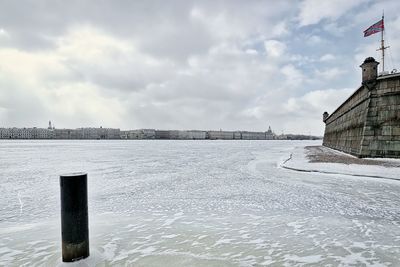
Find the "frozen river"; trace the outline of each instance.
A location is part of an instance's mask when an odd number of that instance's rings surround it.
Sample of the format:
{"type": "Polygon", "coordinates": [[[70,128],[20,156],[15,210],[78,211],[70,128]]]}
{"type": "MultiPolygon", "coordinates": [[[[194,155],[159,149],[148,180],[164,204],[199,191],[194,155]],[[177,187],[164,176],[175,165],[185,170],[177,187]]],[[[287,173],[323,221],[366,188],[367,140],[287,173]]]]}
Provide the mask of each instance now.
{"type": "Polygon", "coordinates": [[[400,266],[400,181],[315,173],[302,173],[279,168],[279,163],[286,159],[295,146],[318,145],[320,141],[164,141],[159,140],[119,141],[0,141],[0,266],[55,266],[61,263],[59,175],[68,172],[83,171],[88,172],[91,258],[87,265],[95,263],[100,266],[290,266],[400,266]]]}

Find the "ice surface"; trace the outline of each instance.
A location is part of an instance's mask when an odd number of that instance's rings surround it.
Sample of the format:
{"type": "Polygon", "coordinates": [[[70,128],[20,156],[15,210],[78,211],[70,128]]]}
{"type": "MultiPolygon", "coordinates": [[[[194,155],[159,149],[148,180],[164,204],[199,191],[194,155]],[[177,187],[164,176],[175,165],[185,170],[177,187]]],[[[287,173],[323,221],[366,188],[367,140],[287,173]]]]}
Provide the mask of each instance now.
{"type": "Polygon", "coordinates": [[[0,141],[0,266],[72,266],[61,264],[60,231],[59,174],[78,171],[88,172],[91,257],[75,266],[255,266],[266,265],[291,266],[350,266],[375,266],[400,265],[400,227],[400,182],[395,180],[377,179],[347,175],[298,172],[278,167],[295,148],[308,145],[319,145],[320,141],[135,141],[24,141],[0,141]]]}

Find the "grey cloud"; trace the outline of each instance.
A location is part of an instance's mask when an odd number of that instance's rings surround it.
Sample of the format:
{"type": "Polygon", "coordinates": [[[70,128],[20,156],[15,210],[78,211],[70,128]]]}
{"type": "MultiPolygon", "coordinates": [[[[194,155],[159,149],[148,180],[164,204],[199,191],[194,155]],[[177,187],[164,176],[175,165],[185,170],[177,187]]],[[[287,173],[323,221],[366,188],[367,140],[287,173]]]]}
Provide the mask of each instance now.
{"type": "Polygon", "coordinates": [[[0,92],[0,110],[3,112],[0,112],[0,127],[5,127],[9,126],[20,127],[38,126],[44,122],[40,120],[41,115],[47,113],[46,107],[38,96],[16,85],[10,84],[12,83],[5,84],[0,81],[0,86],[3,92],[0,92]],[[3,90],[7,87],[7,91],[3,90]]]}

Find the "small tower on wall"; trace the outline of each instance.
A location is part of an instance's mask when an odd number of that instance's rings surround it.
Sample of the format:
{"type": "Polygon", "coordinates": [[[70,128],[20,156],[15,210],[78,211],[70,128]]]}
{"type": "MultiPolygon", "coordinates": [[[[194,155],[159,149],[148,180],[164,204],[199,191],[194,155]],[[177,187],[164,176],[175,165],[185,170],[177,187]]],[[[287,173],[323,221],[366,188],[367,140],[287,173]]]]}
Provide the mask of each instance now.
{"type": "Polygon", "coordinates": [[[326,122],[327,118],[329,117],[329,113],[325,111],[323,114],[323,122],[326,122]]]}
{"type": "Polygon", "coordinates": [[[362,84],[368,86],[366,87],[370,87],[370,85],[374,85],[377,77],[378,75],[378,67],[379,62],[375,61],[376,60],[372,57],[369,57],[364,60],[364,61],[360,66],[362,69],[362,84]]]}
{"type": "Polygon", "coordinates": [[[50,120],[49,123],[48,129],[52,129],[52,125],[50,120]]]}

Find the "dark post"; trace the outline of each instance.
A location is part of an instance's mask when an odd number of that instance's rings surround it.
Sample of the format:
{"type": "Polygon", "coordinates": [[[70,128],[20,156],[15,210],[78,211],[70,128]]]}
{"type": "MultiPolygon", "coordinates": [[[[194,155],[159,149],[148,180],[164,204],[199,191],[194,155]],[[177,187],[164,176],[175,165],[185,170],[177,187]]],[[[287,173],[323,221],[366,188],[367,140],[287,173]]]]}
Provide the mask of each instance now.
{"type": "Polygon", "coordinates": [[[60,176],[61,204],[61,217],[62,239],[62,258],[63,262],[71,262],[86,258],[89,256],[89,239],[88,218],[87,183],[87,173],[73,173],[60,176]]]}

